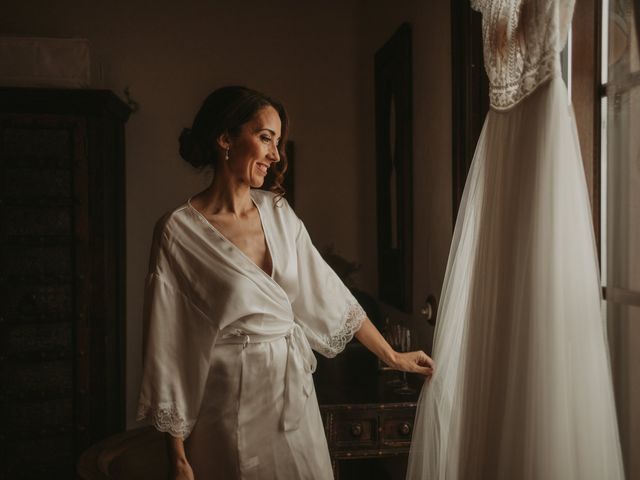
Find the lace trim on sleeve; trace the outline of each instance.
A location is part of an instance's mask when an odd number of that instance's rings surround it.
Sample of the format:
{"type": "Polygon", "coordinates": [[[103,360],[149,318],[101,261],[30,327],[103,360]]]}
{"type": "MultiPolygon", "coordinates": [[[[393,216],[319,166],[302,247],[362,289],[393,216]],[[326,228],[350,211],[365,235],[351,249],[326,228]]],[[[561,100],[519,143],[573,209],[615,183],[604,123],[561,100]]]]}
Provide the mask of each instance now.
{"type": "MultiPolygon", "coordinates": [[[[492,109],[500,111],[509,110],[533,93],[549,79],[561,75],[559,53],[564,45],[564,40],[559,37],[561,28],[567,30],[569,25],[559,25],[560,20],[556,1],[548,0],[533,2],[522,0],[472,0],[472,5],[483,3],[484,12],[482,26],[485,69],[489,80],[489,98],[492,109]]],[[[570,4],[574,0],[561,0],[570,4]]],[[[567,17],[565,21],[570,22],[571,18],[567,17]]]]}
{"type": "Polygon", "coordinates": [[[358,303],[352,303],[347,308],[343,317],[344,321],[343,327],[333,336],[324,336],[322,339],[322,345],[320,353],[329,358],[334,357],[343,350],[348,342],[350,342],[354,335],[360,328],[363,322],[366,317],[366,313],[358,303]]]}
{"type": "Polygon", "coordinates": [[[141,403],[138,407],[137,417],[137,421],[148,419],[151,425],[161,432],[166,432],[175,437],[185,438],[189,435],[195,424],[195,421],[188,421],[181,415],[175,404],[165,403],[160,404],[156,407],[146,404],[141,403]]]}

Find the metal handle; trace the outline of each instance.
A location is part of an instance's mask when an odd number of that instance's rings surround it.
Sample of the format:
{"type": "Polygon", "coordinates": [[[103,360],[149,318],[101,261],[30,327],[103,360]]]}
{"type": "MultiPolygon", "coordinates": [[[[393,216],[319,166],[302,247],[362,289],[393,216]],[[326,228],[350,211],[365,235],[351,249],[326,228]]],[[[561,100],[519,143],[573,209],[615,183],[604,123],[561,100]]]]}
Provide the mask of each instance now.
{"type": "Polygon", "coordinates": [[[420,314],[424,316],[431,326],[435,326],[436,322],[437,313],[438,305],[436,297],[432,294],[426,298],[424,305],[420,310],[420,314]]]}
{"type": "Polygon", "coordinates": [[[399,433],[404,436],[406,436],[410,434],[411,432],[411,427],[410,423],[406,422],[403,422],[399,427],[399,433]]]}

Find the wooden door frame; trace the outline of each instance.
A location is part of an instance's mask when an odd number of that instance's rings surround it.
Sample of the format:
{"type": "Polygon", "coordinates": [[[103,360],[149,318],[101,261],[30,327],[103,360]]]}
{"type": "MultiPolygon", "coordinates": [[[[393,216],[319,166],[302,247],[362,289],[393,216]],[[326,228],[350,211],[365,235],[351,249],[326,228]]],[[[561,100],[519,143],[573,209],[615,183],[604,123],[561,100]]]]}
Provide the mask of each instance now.
{"type": "Polygon", "coordinates": [[[482,19],[481,14],[472,10],[468,0],[451,0],[452,80],[452,202],[453,226],[455,223],[466,179],[489,105],[488,92],[488,80],[484,68],[481,27],[482,19]]]}

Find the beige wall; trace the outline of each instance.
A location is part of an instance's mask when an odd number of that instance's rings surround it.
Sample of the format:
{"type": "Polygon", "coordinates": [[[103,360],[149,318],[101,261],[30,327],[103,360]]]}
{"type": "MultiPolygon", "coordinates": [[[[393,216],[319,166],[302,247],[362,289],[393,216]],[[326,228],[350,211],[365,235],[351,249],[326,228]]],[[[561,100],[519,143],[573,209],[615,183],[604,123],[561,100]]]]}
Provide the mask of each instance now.
{"type": "MultiPolygon", "coordinates": [[[[363,264],[358,286],[375,294],[376,282],[375,172],[373,99],[373,54],[405,19],[412,23],[414,34],[414,163],[416,200],[424,204],[415,207],[416,307],[431,291],[439,294],[451,232],[450,177],[450,79],[449,2],[403,0],[302,2],[293,0],[224,2],[220,1],[156,2],[127,1],[101,2],[23,0],[3,6],[0,34],[89,38],[92,47],[93,87],[111,89],[121,96],[126,85],[141,108],[127,123],[127,424],[132,427],[141,365],[140,361],[142,290],[153,223],[160,215],[206,185],[207,178],[194,172],[178,157],[176,138],[182,128],[189,125],[202,99],[216,86],[233,83],[246,84],[282,99],[293,118],[292,137],[296,144],[296,206],[318,247],[334,243],[336,253],[363,264]]],[[[424,344],[430,339],[430,329],[425,329],[424,344]]]]}
{"type": "Polygon", "coordinates": [[[414,206],[413,219],[414,239],[413,314],[406,315],[387,306],[391,318],[400,320],[412,326],[417,334],[415,346],[430,350],[433,330],[418,313],[428,295],[433,293],[439,299],[452,232],[451,179],[451,78],[450,1],[432,1],[374,2],[360,0],[358,26],[358,83],[361,87],[358,98],[358,111],[362,120],[357,123],[361,148],[359,153],[364,189],[359,197],[360,207],[360,242],[363,257],[371,260],[363,264],[363,277],[377,279],[375,234],[376,230],[375,205],[375,150],[374,85],[373,81],[374,55],[403,22],[409,22],[412,30],[413,70],[413,187],[414,206]]]}

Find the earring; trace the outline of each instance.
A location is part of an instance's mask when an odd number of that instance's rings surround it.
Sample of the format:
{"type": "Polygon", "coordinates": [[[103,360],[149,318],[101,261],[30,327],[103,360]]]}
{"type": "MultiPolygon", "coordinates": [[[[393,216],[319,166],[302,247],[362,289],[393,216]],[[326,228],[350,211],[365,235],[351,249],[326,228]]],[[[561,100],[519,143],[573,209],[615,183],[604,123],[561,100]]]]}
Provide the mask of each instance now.
{"type": "Polygon", "coordinates": [[[229,160],[229,148],[228,146],[224,153],[224,158],[225,160],[229,160]]]}

